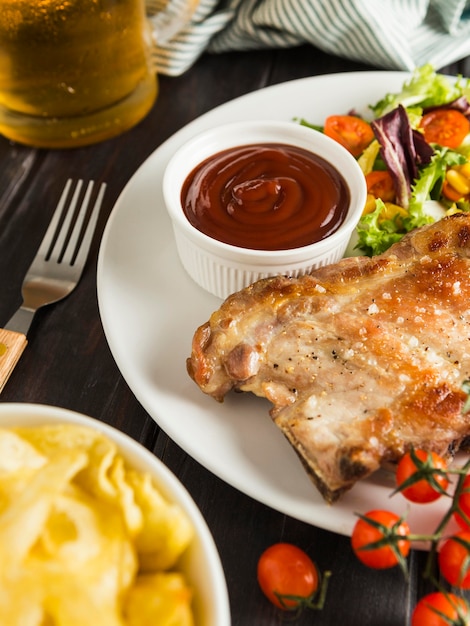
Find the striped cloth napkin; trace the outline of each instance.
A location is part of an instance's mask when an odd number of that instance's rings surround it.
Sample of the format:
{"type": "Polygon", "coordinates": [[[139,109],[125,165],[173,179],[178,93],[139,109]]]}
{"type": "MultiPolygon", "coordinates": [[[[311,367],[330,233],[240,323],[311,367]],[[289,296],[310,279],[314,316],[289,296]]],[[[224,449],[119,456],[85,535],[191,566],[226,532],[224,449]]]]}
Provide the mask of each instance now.
{"type": "MultiPolygon", "coordinates": [[[[190,22],[165,41],[155,35],[158,43],[154,53],[155,68],[162,74],[177,76],[185,72],[205,50],[215,53],[235,50],[286,47],[309,43],[328,53],[389,69],[411,70],[428,62],[438,69],[470,54],[470,0],[200,0],[190,22]]],[[[157,11],[159,3],[168,0],[147,0],[150,20],[154,22],[154,29],[159,32],[157,11]]]]}

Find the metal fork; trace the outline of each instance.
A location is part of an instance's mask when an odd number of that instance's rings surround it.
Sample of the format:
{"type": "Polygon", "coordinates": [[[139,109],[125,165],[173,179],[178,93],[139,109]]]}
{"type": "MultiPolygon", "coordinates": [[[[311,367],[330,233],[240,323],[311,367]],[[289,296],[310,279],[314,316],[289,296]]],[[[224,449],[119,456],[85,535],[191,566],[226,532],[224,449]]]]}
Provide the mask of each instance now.
{"type": "Polygon", "coordinates": [[[105,183],[101,184],[93,207],[89,215],[88,209],[94,185],[94,181],[89,181],[82,199],[80,203],[83,180],[78,181],[69,200],[73,182],[70,178],[65,186],[48,228],[34,259],[23,281],[22,288],[23,303],[0,332],[0,393],[14,368],[27,344],[27,334],[34,316],[39,308],[57,302],[70,294],[78,283],[82,274],[91,244],[106,187],[105,183]]]}

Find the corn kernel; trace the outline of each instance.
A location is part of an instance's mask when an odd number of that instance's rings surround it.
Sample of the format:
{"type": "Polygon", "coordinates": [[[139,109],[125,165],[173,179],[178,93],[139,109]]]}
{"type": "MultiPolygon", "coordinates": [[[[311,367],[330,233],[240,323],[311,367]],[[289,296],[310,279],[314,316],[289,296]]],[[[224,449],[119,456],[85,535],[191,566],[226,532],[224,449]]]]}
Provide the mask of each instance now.
{"type": "Polygon", "coordinates": [[[380,215],[380,220],[387,220],[400,219],[401,217],[405,217],[409,214],[404,208],[393,203],[386,202],[383,210],[380,215]]]}
{"type": "Polygon", "coordinates": [[[367,194],[366,204],[365,204],[362,215],[366,215],[373,212],[375,210],[376,206],[376,198],[371,194],[367,194]]]}
{"type": "Polygon", "coordinates": [[[448,216],[453,215],[457,213],[463,213],[463,212],[460,208],[459,210],[455,204],[454,204],[445,212],[446,216],[448,216]]]}
{"type": "Polygon", "coordinates": [[[465,178],[470,179],[470,162],[467,161],[464,165],[460,166],[458,171],[462,174],[465,178]]]}
{"type": "Polygon", "coordinates": [[[448,182],[456,191],[464,196],[470,193],[470,180],[463,175],[459,172],[454,169],[449,169],[446,174],[446,178],[448,182]]]}

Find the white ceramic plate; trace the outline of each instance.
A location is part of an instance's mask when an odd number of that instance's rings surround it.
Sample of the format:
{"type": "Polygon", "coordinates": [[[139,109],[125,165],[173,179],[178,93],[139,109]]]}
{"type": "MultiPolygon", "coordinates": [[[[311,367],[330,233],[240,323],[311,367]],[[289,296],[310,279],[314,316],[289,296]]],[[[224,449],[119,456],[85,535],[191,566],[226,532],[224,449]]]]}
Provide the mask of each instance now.
{"type": "MultiPolygon", "coordinates": [[[[291,447],[270,420],[268,403],[251,395],[230,394],[222,405],[202,394],[186,373],[185,362],[190,353],[193,333],[221,303],[200,288],[186,274],[179,262],[162,196],[162,175],[168,159],[185,140],[213,125],[233,121],[263,118],[285,120],[304,117],[311,122],[321,124],[327,115],[347,113],[352,109],[367,115],[367,106],[376,102],[387,92],[399,90],[408,74],[404,73],[376,71],[329,75],[292,81],[257,91],[222,105],[187,125],[158,148],[137,171],[121,194],[106,227],[98,260],[98,298],[105,333],[117,364],[136,397],[161,428],[188,453],[213,473],[251,497],[297,519],[346,535],[350,534],[358,512],[364,513],[373,508],[388,508],[403,514],[407,505],[400,495],[390,498],[393,483],[390,475],[380,472],[359,484],[334,506],[326,505],[310,481],[291,447]]],[[[416,533],[432,530],[444,502],[431,506],[413,507],[407,519],[416,533]]]]}
{"type": "Polygon", "coordinates": [[[171,501],[177,503],[187,514],[195,531],[195,536],[190,546],[181,559],[180,566],[194,591],[194,607],[196,626],[230,626],[230,615],[228,594],[221,562],[211,534],[198,508],[185,488],[163,463],[143,446],[122,432],[96,419],[62,408],[44,405],[21,403],[2,403],[0,407],[0,427],[23,426],[36,426],[43,424],[72,423],[99,430],[116,444],[120,452],[130,465],[140,471],[149,473],[162,493],[171,501]]]}

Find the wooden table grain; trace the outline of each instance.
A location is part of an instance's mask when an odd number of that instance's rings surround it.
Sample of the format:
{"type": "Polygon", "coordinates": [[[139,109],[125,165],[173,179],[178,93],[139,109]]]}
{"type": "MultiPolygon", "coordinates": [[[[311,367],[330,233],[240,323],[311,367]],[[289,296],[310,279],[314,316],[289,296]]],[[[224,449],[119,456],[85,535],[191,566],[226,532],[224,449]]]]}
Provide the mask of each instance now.
{"type": "MultiPolygon", "coordinates": [[[[322,570],[332,570],[327,602],[322,612],[304,612],[295,623],[299,626],[315,625],[320,626],[406,626],[416,600],[430,590],[421,577],[425,554],[414,552],[410,560],[411,579],[407,584],[398,569],[377,573],[362,566],[352,554],[348,538],[312,526],[275,511],[232,488],[205,469],[183,451],[162,431],[142,407],[128,387],[110,353],[100,320],[96,291],[96,265],[101,235],[113,206],[123,188],[141,164],[166,139],[186,124],[214,107],[246,93],[283,81],[322,74],[377,69],[373,67],[330,56],[310,46],[301,46],[293,49],[227,53],[219,55],[204,55],[181,78],[160,77],[160,92],[155,106],[143,122],[118,138],[85,148],[69,150],[39,150],[16,145],[0,137],[0,327],[5,324],[21,302],[20,289],[22,279],[41,239],[65,180],[70,177],[107,181],[108,189],[89,260],[80,284],[69,298],[37,313],[29,337],[29,344],[0,397],[0,402],[28,402],[55,405],[82,412],[119,428],[151,450],[177,475],[195,499],[210,527],[219,550],[228,585],[233,626],[276,626],[285,623],[285,618],[263,598],[256,581],[256,562],[263,549],[279,540],[293,542],[308,552],[322,570]]],[[[470,59],[440,70],[450,73],[470,75],[470,59]]]]}

